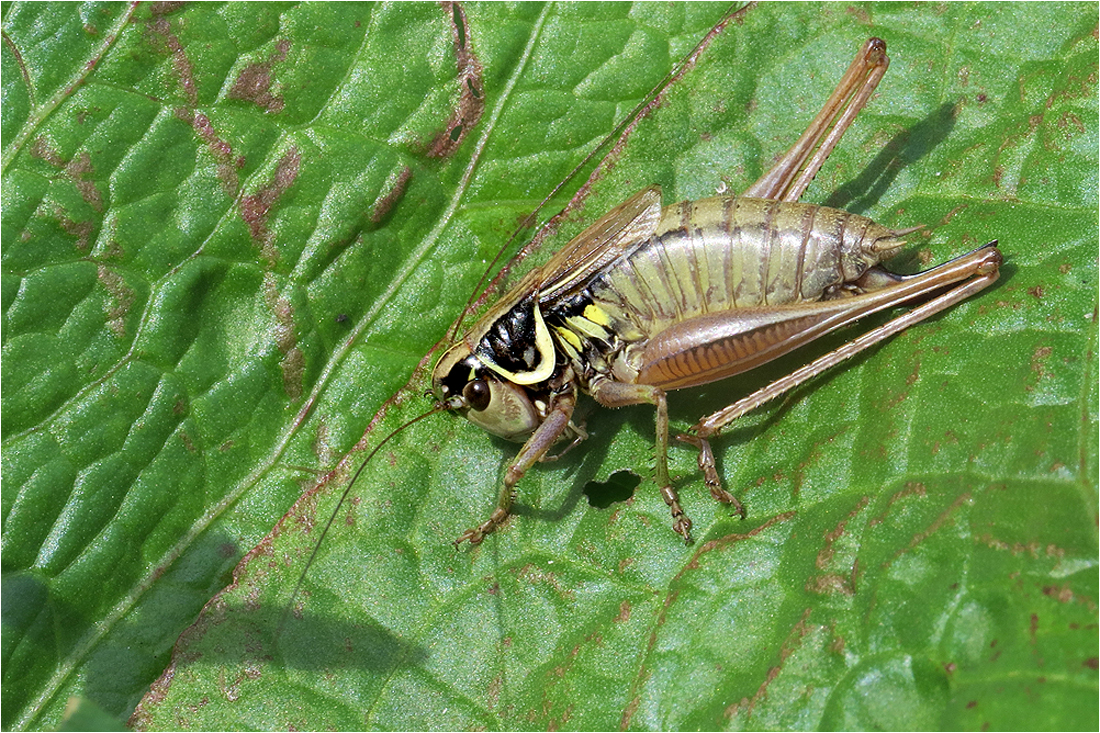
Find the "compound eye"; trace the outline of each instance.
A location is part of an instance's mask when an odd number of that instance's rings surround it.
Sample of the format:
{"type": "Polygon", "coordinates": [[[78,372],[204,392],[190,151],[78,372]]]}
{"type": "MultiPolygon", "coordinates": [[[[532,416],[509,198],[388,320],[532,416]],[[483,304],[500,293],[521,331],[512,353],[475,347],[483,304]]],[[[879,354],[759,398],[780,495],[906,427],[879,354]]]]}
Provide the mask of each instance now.
{"type": "Polygon", "coordinates": [[[487,381],[480,379],[476,379],[466,384],[463,390],[463,397],[472,409],[480,412],[485,410],[489,405],[491,397],[491,391],[487,381]]]}

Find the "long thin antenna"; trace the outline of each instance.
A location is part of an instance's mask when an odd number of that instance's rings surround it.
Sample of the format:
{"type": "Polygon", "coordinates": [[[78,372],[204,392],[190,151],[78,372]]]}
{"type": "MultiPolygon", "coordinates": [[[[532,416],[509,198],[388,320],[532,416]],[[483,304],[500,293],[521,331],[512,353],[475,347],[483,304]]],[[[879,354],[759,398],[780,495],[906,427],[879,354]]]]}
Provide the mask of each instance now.
{"type": "MultiPolygon", "coordinates": [[[[714,35],[722,30],[731,21],[742,15],[756,4],[752,2],[731,9],[693,49],[676,63],[669,71],[616,127],[569,172],[519,224],[488,265],[448,334],[448,342],[454,342],[461,330],[461,323],[473,308],[493,270],[521,233],[533,225],[538,215],[553,198],[588,165],[593,158],[607,148],[642,116],[667,87],[694,63],[699,54],[711,41],[714,35]]],[[[551,217],[538,228],[543,230],[555,217],[551,217]]]]}
{"type": "MultiPolygon", "coordinates": [[[[487,267],[448,334],[448,341],[453,342],[459,333],[463,320],[471,311],[497,264],[513,244],[521,232],[532,226],[538,215],[554,197],[590,163],[594,157],[624,135],[651,107],[661,94],[694,63],[701,52],[726,25],[744,15],[756,3],[750,2],[731,7],[727,13],[695,47],[672,67],[669,71],[613,130],[570,171],[520,223],[487,267]]],[[[391,432],[373,448],[351,478],[313,548],[282,615],[276,634],[276,640],[280,637],[308,572],[314,563],[321,546],[344,503],[362,473],[378,451],[396,434],[427,417],[448,408],[445,402],[437,402],[432,409],[414,418],[391,432]]],[[[539,229],[545,229],[555,217],[551,217],[539,229]]]]}
{"type": "Polygon", "coordinates": [[[430,410],[410,420],[397,428],[384,437],[369,453],[355,472],[342,493],[313,548],[294,588],[291,596],[283,611],[276,633],[276,639],[280,638],[286,622],[306,577],[318,554],[324,540],[338,514],[360,476],[378,451],[396,435],[416,423],[430,416],[447,409],[447,402],[436,402],[430,410]]]}

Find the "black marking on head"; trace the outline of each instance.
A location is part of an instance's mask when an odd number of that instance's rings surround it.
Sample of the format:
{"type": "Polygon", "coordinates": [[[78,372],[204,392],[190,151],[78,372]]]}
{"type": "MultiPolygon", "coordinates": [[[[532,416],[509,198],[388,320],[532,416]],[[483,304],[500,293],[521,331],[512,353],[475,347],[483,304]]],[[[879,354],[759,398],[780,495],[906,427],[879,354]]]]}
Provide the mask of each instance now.
{"type": "Polygon", "coordinates": [[[465,389],[468,384],[478,378],[478,375],[484,372],[485,368],[474,355],[470,355],[455,364],[444,378],[440,382],[444,399],[464,394],[465,389]]]}

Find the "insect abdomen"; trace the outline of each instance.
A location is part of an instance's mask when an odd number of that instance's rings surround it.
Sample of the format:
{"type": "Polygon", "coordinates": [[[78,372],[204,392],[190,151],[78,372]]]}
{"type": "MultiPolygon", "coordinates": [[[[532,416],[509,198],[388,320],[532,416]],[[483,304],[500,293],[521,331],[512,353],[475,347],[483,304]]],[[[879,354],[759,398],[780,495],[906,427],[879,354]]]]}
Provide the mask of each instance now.
{"type": "Polygon", "coordinates": [[[591,296],[616,320],[627,320],[646,339],[684,320],[731,310],[817,301],[829,296],[837,285],[853,281],[903,244],[891,231],[864,217],[817,205],[737,197],[720,197],[665,206],[656,233],[646,243],[609,266],[589,284],[591,296]]]}

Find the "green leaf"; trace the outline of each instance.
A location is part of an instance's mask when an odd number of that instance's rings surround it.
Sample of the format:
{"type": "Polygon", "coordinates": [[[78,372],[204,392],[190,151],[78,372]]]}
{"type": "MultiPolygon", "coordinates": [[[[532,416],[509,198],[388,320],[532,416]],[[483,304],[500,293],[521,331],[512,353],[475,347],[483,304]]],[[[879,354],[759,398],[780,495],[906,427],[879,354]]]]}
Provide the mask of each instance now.
{"type": "Polygon", "coordinates": [[[74,697],[70,699],[66,706],[65,714],[59,730],[64,731],[122,731],[129,730],[123,721],[105,712],[95,703],[86,699],[74,697]]]}
{"type": "MultiPolygon", "coordinates": [[[[864,39],[877,34],[889,43],[892,69],[805,196],[901,228],[926,224],[896,267],[911,272],[997,238],[1008,259],[999,284],[744,418],[715,443],[723,479],[749,509],[743,522],[707,496],[690,449],[672,447],[671,468],[698,542],[684,547],[652,482],[653,410],[588,411],[589,442],[522,479],[514,518],[478,548],[454,550],[449,542],[488,515],[515,449],[452,416],[433,416],[396,435],[370,463],[341,509],[287,615],[303,567],[364,451],[429,406],[425,356],[444,336],[509,232],[718,21],[727,8],[714,5],[191,4],[185,7],[14,3],[3,7],[3,707],[3,728],[56,728],[71,696],[146,728],[972,728],[1097,728],[1097,52],[1095,4],[759,5],[722,31],[597,169],[593,162],[554,199],[569,215],[533,259],[509,269],[510,280],[641,186],[661,184],[666,203],[744,189],[800,134],[864,39]],[[601,484],[626,471],[644,477],[628,499],[601,484]]],[[[842,334],[739,380],[671,395],[676,431],[844,341],[842,334]]]]}

